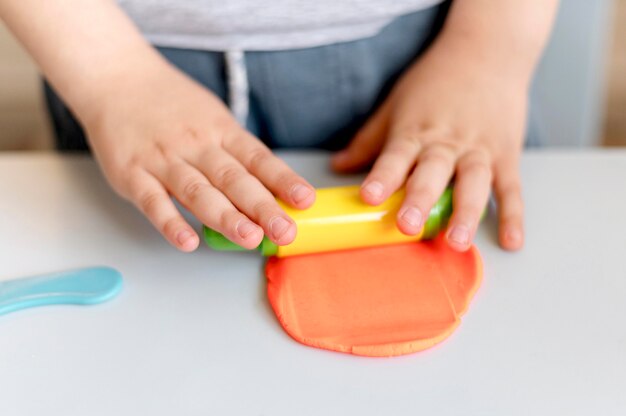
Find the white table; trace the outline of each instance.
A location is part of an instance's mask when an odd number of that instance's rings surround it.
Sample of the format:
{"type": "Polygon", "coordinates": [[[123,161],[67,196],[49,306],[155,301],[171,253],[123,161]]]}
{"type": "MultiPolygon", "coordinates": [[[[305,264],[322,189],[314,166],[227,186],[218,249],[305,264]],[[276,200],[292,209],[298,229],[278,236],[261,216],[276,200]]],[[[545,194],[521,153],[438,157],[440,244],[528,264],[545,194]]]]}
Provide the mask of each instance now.
{"type": "MultiPolygon", "coordinates": [[[[314,349],[296,343],[281,329],[266,299],[261,257],[249,254],[216,254],[203,247],[191,255],[174,251],[131,206],[116,197],[103,180],[94,162],[87,157],[46,154],[0,154],[0,273],[2,279],[96,264],[113,266],[123,273],[126,285],[121,295],[110,302],[92,307],[58,306],[27,310],[0,317],[0,412],[1,416],[140,415],[410,415],[429,414],[452,415],[626,415],[626,151],[563,152],[543,151],[524,155],[523,170],[527,208],[527,247],[515,255],[497,248],[493,214],[485,221],[476,239],[485,261],[484,282],[459,328],[448,340],[429,351],[391,359],[373,359],[314,349]]],[[[287,154],[286,159],[317,186],[356,182],[356,177],[339,179],[326,172],[326,155],[287,154]]]]}

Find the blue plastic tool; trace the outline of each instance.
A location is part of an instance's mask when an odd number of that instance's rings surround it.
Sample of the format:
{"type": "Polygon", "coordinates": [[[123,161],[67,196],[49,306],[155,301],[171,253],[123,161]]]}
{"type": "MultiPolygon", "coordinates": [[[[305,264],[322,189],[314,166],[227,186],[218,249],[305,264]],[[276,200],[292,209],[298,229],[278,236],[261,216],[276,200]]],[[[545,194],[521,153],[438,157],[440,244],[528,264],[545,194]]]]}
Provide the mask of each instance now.
{"type": "Polygon", "coordinates": [[[122,276],[117,270],[106,267],[92,267],[24,278],[8,281],[0,282],[0,315],[26,308],[58,304],[75,304],[86,305],[100,303],[112,299],[120,292],[122,285],[122,276]]]}

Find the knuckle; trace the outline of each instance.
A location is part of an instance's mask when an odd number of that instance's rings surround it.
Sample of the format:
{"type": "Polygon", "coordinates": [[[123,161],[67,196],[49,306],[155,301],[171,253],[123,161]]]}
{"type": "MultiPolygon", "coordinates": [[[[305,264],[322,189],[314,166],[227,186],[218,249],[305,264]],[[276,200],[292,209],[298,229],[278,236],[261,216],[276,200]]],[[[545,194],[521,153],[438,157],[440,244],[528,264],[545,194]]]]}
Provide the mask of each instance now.
{"type": "Polygon", "coordinates": [[[434,204],[437,200],[439,196],[434,188],[430,186],[421,186],[409,191],[412,200],[417,201],[421,203],[434,204]]]}
{"type": "Polygon", "coordinates": [[[157,140],[154,144],[154,150],[157,155],[164,159],[168,159],[168,150],[165,144],[157,140]]]}
{"type": "Polygon", "coordinates": [[[482,147],[478,147],[469,151],[467,155],[469,160],[476,160],[486,164],[489,164],[490,158],[490,154],[487,149],[482,147]]]}
{"type": "Polygon", "coordinates": [[[180,135],[183,140],[187,142],[196,142],[200,140],[201,139],[201,135],[196,128],[187,125],[182,127],[180,135]]]}
{"type": "Polygon", "coordinates": [[[500,226],[522,228],[524,221],[524,213],[522,207],[518,207],[518,208],[512,211],[500,210],[499,215],[499,222],[500,226]]]}
{"type": "Polygon", "coordinates": [[[489,154],[486,149],[480,148],[474,148],[469,150],[462,155],[459,162],[464,163],[470,164],[479,163],[489,165],[489,161],[490,159],[489,154]]]}
{"type": "Polygon", "coordinates": [[[216,172],[215,177],[218,187],[223,188],[229,188],[241,179],[243,175],[242,169],[230,164],[219,168],[216,172]]]}
{"type": "Polygon", "coordinates": [[[163,224],[160,231],[162,232],[162,234],[167,236],[169,235],[173,235],[177,230],[180,221],[179,217],[175,216],[166,220],[163,224]]]}
{"type": "Polygon", "coordinates": [[[409,154],[407,151],[400,146],[395,145],[393,146],[388,146],[384,152],[384,156],[389,162],[394,163],[399,160],[406,159],[409,154]]]}
{"type": "Polygon", "coordinates": [[[411,156],[415,155],[419,149],[420,145],[419,145],[418,141],[410,138],[404,138],[390,141],[385,149],[385,153],[392,156],[403,157],[411,156]]]}
{"type": "Polygon", "coordinates": [[[471,174],[484,176],[490,178],[492,177],[492,171],[491,167],[486,160],[476,159],[464,159],[459,161],[458,168],[459,171],[465,174],[471,174]]]}
{"type": "Polygon", "coordinates": [[[140,209],[146,216],[150,218],[154,218],[158,210],[158,206],[160,198],[159,194],[155,192],[148,192],[148,193],[141,195],[138,199],[137,203],[140,209]]]}
{"type": "Polygon", "coordinates": [[[268,217],[272,216],[268,214],[276,211],[276,203],[273,201],[269,201],[263,200],[259,201],[253,205],[252,211],[257,218],[268,217]]]}
{"type": "Polygon", "coordinates": [[[140,171],[134,170],[136,171],[127,171],[107,172],[106,176],[114,190],[127,199],[137,205],[140,198],[146,191],[143,176],[140,171]]]}
{"type": "Polygon", "coordinates": [[[420,158],[420,163],[437,164],[439,165],[452,166],[454,161],[454,156],[451,150],[448,149],[444,146],[438,146],[436,147],[432,147],[428,150],[423,152],[423,154],[420,158]]]}
{"type": "Polygon", "coordinates": [[[144,159],[144,155],[138,154],[133,154],[129,159],[125,160],[120,158],[116,158],[113,162],[113,166],[115,171],[120,173],[123,175],[126,170],[136,170],[143,169],[145,164],[144,159]]]}
{"type": "Polygon", "coordinates": [[[196,201],[200,198],[202,194],[210,188],[210,184],[197,180],[191,180],[183,185],[182,191],[182,195],[185,200],[192,203],[196,201]]]}
{"type": "Polygon", "coordinates": [[[466,202],[459,205],[456,209],[458,213],[462,214],[462,216],[470,219],[473,221],[477,221],[481,214],[484,208],[482,205],[475,202],[466,202]]]}
{"type": "Polygon", "coordinates": [[[375,166],[365,180],[364,183],[375,182],[379,182],[383,184],[385,188],[395,186],[395,184],[405,179],[402,174],[389,165],[381,164],[375,166]]]}
{"type": "MultiPolygon", "coordinates": [[[[153,147],[149,153],[152,157],[151,158],[152,160],[156,159],[157,160],[169,162],[175,160],[176,156],[176,151],[166,140],[158,139],[154,142],[153,147]]],[[[138,166],[145,164],[146,157],[142,154],[138,155],[135,155],[131,161],[138,166]]]]}
{"type": "Polygon", "coordinates": [[[298,178],[297,175],[289,170],[283,170],[278,174],[277,179],[277,185],[280,186],[285,190],[290,190],[292,186],[296,184],[298,178]]]}
{"type": "Polygon", "coordinates": [[[517,180],[513,180],[505,183],[500,183],[498,186],[498,192],[502,197],[521,199],[521,183],[517,180]]]}
{"type": "Polygon", "coordinates": [[[452,157],[456,156],[460,152],[461,146],[457,140],[447,138],[447,135],[446,138],[437,139],[437,140],[429,143],[425,146],[426,150],[439,152],[441,153],[450,155],[452,157]]]}
{"type": "Polygon", "coordinates": [[[413,122],[415,123],[406,123],[399,125],[393,126],[390,133],[392,137],[401,138],[404,140],[414,142],[418,142],[422,139],[425,129],[422,123],[413,122]]]}
{"type": "Polygon", "coordinates": [[[222,232],[226,232],[232,228],[233,224],[236,220],[237,212],[233,210],[223,210],[218,216],[217,222],[218,226],[222,232]]]}
{"type": "Polygon", "coordinates": [[[264,165],[273,158],[273,156],[270,150],[264,147],[259,146],[250,151],[248,156],[247,165],[251,171],[255,172],[260,170],[263,165],[264,165]]]}
{"type": "Polygon", "coordinates": [[[128,158],[128,160],[124,161],[119,156],[114,159],[114,163],[117,165],[122,165],[127,164],[128,167],[133,168],[138,167],[142,165],[143,158],[144,158],[142,154],[139,154],[135,153],[128,158]]]}
{"type": "Polygon", "coordinates": [[[501,213],[500,218],[500,222],[503,224],[517,225],[521,225],[523,221],[523,212],[524,211],[521,210],[514,212],[505,212],[501,213]]]}
{"type": "Polygon", "coordinates": [[[524,203],[520,193],[512,193],[510,194],[506,194],[498,201],[501,208],[502,213],[504,214],[521,215],[524,210],[524,203]]]}
{"type": "Polygon", "coordinates": [[[125,177],[127,172],[135,170],[143,166],[143,157],[139,154],[135,154],[129,157],[122,154],[122,152],[116,151],[103,157],[103,163],[111,174],[121,178],[125,177]]]}

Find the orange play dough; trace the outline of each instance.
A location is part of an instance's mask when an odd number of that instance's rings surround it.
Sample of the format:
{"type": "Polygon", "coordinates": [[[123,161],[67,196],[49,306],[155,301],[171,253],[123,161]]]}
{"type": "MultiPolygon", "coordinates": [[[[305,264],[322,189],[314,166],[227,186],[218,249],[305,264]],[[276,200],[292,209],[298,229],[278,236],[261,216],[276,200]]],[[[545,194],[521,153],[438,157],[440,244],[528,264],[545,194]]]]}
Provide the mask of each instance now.
{"type": "Polygon", "coordinates": [[[460,323],[460,317],[467,309],[469,303],[480,284],[482,276],[482,265],[478,251],[475,247],[464,253],[454,252],[441,237],[431,241],[281,258],[273,257],[269,259],[266,267],[269,300],[281,324],[289,335],[299,342],[314,347],[366,356],[393,356],[411,353],[428,348],[448,337],[460,323]]]}

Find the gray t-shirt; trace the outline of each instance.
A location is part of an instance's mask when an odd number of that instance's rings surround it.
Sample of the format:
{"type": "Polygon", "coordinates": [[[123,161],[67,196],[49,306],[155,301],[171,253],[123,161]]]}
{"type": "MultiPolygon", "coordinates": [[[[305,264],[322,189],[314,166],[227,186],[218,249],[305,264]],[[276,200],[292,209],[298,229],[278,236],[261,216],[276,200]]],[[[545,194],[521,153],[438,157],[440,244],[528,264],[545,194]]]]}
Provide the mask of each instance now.
{"type": "Polygon", "coordinates": [[[364,38],[373,36],[396,17],[423,9],[438,4],[443,0],[270,0],[263,1],[255,0],[117,0],[120,5],[137,25],[150,42],[159,46],[222,51],[233,50],[279,50],[311,47],[364,38]]]}

